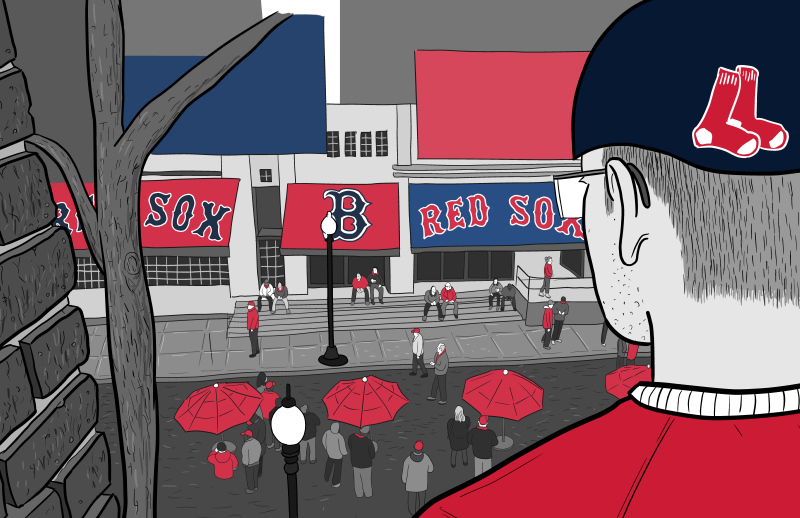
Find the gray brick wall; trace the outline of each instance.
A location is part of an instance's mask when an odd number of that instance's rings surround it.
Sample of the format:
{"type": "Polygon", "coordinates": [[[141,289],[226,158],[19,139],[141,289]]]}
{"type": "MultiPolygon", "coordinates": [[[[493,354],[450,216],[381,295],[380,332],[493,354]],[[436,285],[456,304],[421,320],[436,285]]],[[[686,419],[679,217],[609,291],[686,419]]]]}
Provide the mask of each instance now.
{"type": "Polygon", "coordinates": [[[0,161],[0,181],[3,185],[0,195],[0,245],[4,245],[46,226],[54,221],[57,211],[50,189],[45,167],[38,156],[27,153],[21,153],[0,161]]]}
{"type": "Polygon", "coordinates": [[[110,484],[110,466],[108,445],[104,434],[96,432],[91,439],[63,468],[50,483],[50,487],[58,493],[62,504],[62,515],[66,518],[81,518],[89,509],[95,500],[110,484]]]}

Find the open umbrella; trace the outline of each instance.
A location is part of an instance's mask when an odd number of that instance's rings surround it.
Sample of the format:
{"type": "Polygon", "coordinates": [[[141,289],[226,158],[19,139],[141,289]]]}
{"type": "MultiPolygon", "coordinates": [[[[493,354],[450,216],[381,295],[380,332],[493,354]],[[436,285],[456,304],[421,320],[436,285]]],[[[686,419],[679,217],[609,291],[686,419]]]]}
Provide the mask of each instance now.
{"type": "Polygon", "coordinates": [[[518,421],[542,408],[543,389],[529,379],[517,373],[506,370],[494,370],[465,380],[463,400],[472,406],[483,415],[503,418],[503,435],[499,439],[499,443],[495,448],[499,450],[509,449],[513,444],[513,440],[505,435],[504,426],[506,418],[518,421]]]}
{"type": "Polygon", "coordinates": [[[334,386],[323,399],[328,412],[328,419],[350,424],[359,427],[387,422],[392,420],[401,407],[409,402],[400,390],[397,383],[388,382],[372,376],[368,376],[360,379],[348,381],[341,381],[334,386]]]}
{"type": "Polygon", "coordinates": [[[246,422],[251,418],[262,401],[261,394],[248,383],[221,383],[194,391],[183,403],[176,413],[175,418],[185,431],[200,431],[219,434],[235,426],[246,422]]]}
{"type": "Polygon", "coordinates": [[[620,399],[627,397],[631,389],[639,382],[648,382],[652,381],[651,370],[649,367],[641,366],[625,366],[614,371],[606,376],[606,386],[607,392],[620,399]]]}

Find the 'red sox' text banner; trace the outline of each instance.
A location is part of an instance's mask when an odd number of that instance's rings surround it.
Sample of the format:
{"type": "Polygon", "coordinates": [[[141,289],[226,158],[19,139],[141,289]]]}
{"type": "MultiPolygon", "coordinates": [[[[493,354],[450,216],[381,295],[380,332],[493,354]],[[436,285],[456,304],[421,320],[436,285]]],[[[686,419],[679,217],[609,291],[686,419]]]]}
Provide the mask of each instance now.
{"type": "MultiPolygon", "coordinates": [[[[239,179],[188,179],[182,180],[141,181],[140,208],[140,228],[143,248],[158,248],[228,246],[239,179]]],[[[78,214],[66,183],[51,184],[52,193],[58,209],[55,225],[65,227],[69,232],[75,249],[88,249],[78,214]]],[[[96,206],[94,184],[84,184],[92,202],[96,206]]]]}

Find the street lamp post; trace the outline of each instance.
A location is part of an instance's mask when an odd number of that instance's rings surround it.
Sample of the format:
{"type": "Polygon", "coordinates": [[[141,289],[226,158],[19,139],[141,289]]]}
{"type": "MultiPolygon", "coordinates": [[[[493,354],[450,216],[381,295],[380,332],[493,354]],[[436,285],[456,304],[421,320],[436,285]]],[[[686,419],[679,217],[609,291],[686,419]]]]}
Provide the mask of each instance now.
{"type": "Polygon", "coordinates": [[[291,397],[291,386],[286,384],[286,396],[282,400],[280,406],[276,406],[270,413],[269,417],[272,433],[282,446],[281,452],[285,460],[284,470],[287,476],[289,508],[289,518],[298,518],[297,472],[299,471],[298,460],[300,449],[299,445],[305,433],[305,418],[302,412],[296,405],[295,399],[291,397]]]}
{"type": "Polygon", "coordinates": [[[319,357],[319,362],[324,365],[329,366],[344,366],[348,361],[347,356],[339,354],[334,341],[333,318],[333,284],[332,280],[333,274],[333,236],[337,229],[337,223],[329,211],[321,223],[321,229],[326,240],[327,244],[327,286],[328,332],[328,344],[325,354],[319,357]]]}

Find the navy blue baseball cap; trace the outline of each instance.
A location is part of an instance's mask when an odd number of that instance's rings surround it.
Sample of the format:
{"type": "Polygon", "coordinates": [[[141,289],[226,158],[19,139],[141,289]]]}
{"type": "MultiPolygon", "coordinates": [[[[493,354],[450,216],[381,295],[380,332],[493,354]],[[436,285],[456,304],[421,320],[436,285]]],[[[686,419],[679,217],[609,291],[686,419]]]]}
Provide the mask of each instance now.
{"type": "Polygon", "coordinates": [[[587,60],[577,88],[573,109],[573,153],[576,158],[591,150],[614,145],[629,145],[661,152],[704,170],[735,174],[778,174],[800,171],[800,65],[796,58],[800,53],[797,24],[800,19],[800,3],[771,0],[756,2],[744,0],[652,0],[637,4],[615,21],[600,38],[587,60]]]}

